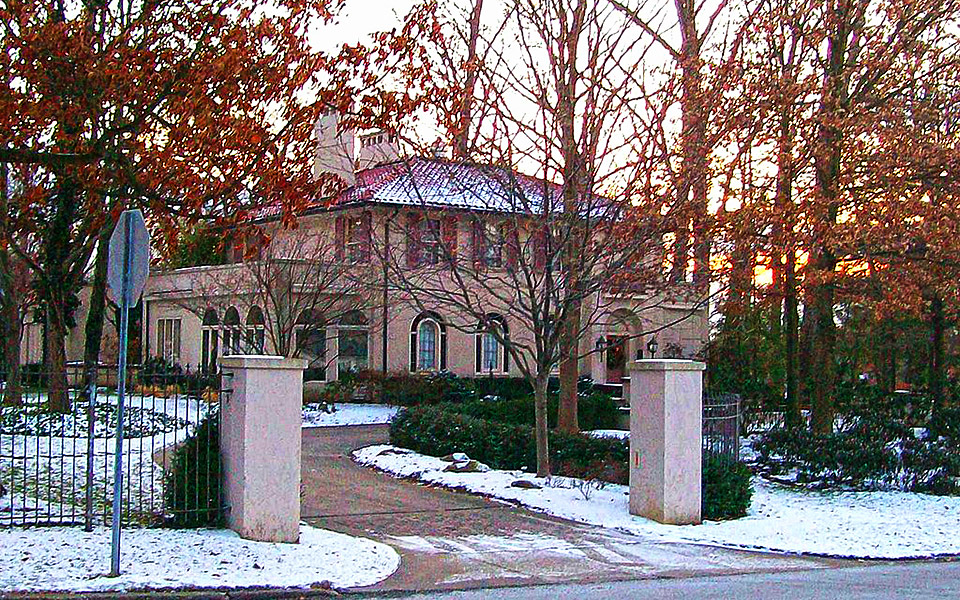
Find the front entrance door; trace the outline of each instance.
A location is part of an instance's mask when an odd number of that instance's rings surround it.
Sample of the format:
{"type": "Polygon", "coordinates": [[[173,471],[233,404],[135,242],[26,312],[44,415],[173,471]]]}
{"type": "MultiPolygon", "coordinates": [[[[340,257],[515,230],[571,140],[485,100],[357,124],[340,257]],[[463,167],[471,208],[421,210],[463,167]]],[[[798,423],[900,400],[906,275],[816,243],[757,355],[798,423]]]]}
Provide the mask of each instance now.
{"type": "Polygon", "coordinates": [[[606,352],[606,383],[617,384],[621,384],[625,374],[626,362],[626,354],[627,336],[608,336],[608,346],[606,352]]]}

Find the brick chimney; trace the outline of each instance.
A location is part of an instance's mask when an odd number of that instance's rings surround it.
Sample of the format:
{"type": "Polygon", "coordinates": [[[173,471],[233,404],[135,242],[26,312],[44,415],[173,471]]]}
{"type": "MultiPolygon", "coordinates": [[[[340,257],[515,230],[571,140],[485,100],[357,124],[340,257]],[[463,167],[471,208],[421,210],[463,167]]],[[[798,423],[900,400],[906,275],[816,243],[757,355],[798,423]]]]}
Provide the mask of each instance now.
{"type": "Polygon", "coordinates": [[[394,162],[399,159],[399,147],[396,134],[384,131],[377,131],[360,136],[360,146],[356,162],[356,170],[360,171],[383,164],[394,162]]]}
{"type": "Polygon", "coordinates": [[[348,186],[353,186],[356,182],[354,163],[355,159],[354,149],[355,143],[355,132],[351,129],[340,130],[340,115],[334,107],[324,113],[315,125],[314,133],[317,141],[317,151],[314,162],[313,171],[314,178],[324,173],[332,173],[343,179],[348,186]]]}

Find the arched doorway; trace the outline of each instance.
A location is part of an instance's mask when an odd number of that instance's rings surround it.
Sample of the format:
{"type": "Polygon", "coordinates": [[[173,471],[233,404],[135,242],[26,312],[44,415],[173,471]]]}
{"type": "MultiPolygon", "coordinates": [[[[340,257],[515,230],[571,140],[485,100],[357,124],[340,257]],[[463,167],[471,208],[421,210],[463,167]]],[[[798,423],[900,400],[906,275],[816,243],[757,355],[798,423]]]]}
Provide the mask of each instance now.
{"type": "Polygon", "coordinates": [[[223,322],[223,333],[222,337],[223,343],[223,351],[224,355],[234,355],[242,353],[242,339],[241,322],[238,309],[232,305],[226,310],[223,322]]]}
{"type": "Polygon", "coordinates": [[[208,308],[205,312],[202,320],[201,357],[200,370],[207,372],[215,372],[217,368],[217,359],[219,355],[219,318],[216,310],[212,308],[208,308]]]}
{"type": "Polygon", "coordinates": [[[619,309],[611,315],[606,328],[605,369],[605,383],[614,384],[621,384],[626,374],[626,364],[631,357],[630,352],[631,340],[636,332],[639,322],[635,315],[628,309],[619,309]]]}
{"type": "Polygon", "coordinates": [[[265,320],[263,312],[258,306],[252,306],[249,311],[246,318],[246,341],[247,352],[254,354],[264,354],[265,348],[265,320]]]}

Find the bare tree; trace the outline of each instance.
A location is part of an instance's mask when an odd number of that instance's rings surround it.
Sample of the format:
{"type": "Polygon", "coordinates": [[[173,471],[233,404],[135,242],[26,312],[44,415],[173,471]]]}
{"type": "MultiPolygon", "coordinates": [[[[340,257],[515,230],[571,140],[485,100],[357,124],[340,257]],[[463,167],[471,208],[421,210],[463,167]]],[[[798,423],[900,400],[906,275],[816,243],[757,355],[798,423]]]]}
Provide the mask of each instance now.
{"type": "MultiPolygon", "coordinates": [[[[424,202],[399,221],[407,246],[379,254],[389,267],[390,285],[398,298],[421,311],[446,314],[445,325],[464,332],[490,335],[534,389],[535,401],[538,476],[550,474],[547,432],[547,383],[561,359],[560,345],[571,310],[581,312],[576,335],[580,341],[627,296],[663,289],[662,263],[664,226],[670,221],[641,213],[625,196],[611,198],[597,195],[579,198],[578,213],[565,212],[562,186],[518,174],[510,169],[417,159],[409,164],[409,181],[424,202]],[[436,207],[427,201],[431,191],[417,185],[421,168],[429,168],[460,205],[471,207],[467,211],[436,207]],[[575,274],[577,286],[571,285],[570,274],[575,274]]],[[[649,296],[639,309],[657,307],[664,298],[649,296]]],[[[580,359],[598,349],[581,345],[580,359]]]]}
{"type": "Polygon", "coordinates": [[[223,335],[214,343],[225,344],[228,351],[259,353],[269,352],[288,357],[307,357],[311,362],[310,368],[322,368],[337,357],[325,352],[327,326],[356,311],[372,306],[367,277],[370,254],[369,246],[353,249],[322,231],[302,226],[297,229],[276,229],[269,240],[263,231],[253,229],[235,236],[247,255],[241,262],[202,269],[192,275],[192,297],[180,304],[209,322],[213,314],[223,335]],[[236,311],[239,322],[222,322],[232,306],[236,311]]]}

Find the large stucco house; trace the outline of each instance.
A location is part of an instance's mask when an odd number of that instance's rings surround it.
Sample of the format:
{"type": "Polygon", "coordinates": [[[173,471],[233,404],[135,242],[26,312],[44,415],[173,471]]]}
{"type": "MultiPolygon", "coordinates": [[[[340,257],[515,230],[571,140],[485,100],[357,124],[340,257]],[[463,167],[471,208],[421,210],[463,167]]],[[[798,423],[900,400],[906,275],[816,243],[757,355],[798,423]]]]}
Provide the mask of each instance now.
{"type": "MultiPolygon", "coordinates": [[[[488,170],[426,156],[400,159],[393,135],[379,132],[358,137],[351,131],[339,131],[336,113],[324,115],[316,129],[319,147],[314,171],[336,173],[348,184],[342,192],[304,212],[294,230],[280,228],[278,216],[266,208],[253,218],[270,244],[251,249],[251,240],[239,238],[227,250],[227,264],[151,272],[143,297],[140,324],[143,357],[157,356],[196,369],[214,369],[219,356],[232,353],[296,353],[311,360],[310,379],[334,382],[345,370],[366,369],[390,372],[448,371],[461,376],[516,376],[521,373],[492,336],[463,325],[463,317],[453,308],[435,304],[428,311],[391,283],[397,268],[417,269],[436,260],[432,244],[444,244],[492,270],[510,268],[511,248],[479,243],[504,212],[481,191],[491,185],[488,170]],[[299,305],[284,326],[262,288],[271,274],[250,267],[253,260],[259,265],[281,264],[302,279],[288,284],[287,297],[321,292],[324,298],[299,305]]],[[[644,291],[610,287],[604,299],[605,312],[584,335],[581,373],[603,383],[620,384],[627,361],[645,355],[654,330],[659,355],[695,356],[707,339],[707,312],[681,291],[655,297],[644,291]],[[604,351],[589,353],[599,339],[604,341],[604,351]]],[[[79,359],[81,326],[68,341],[69,359],[79,359]]],[[[523,336],[524,325],[496,315],[511,335],[523,336]]],[[[39,350],[28,337],[24,352],[36,354],[39,350]]]]}

